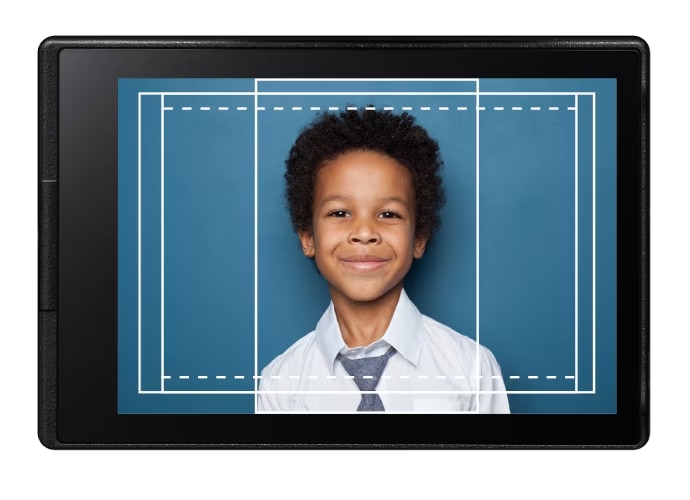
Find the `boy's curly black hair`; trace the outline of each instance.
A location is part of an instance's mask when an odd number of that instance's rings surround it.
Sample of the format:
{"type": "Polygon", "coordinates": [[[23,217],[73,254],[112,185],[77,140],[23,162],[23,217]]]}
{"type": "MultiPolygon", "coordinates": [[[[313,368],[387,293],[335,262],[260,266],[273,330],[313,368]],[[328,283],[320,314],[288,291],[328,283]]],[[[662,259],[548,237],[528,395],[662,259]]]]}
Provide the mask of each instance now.
{"type": "Polygon", "coordinates": [[[445,194],[439,171],[443,163],[439,155],[438,143],[430,137],[425,129],[415,123],[415,118],[407,113],[395,114],[389,111],[361,110],[350,110],[337,114],[324,112],[302,130],[291,149],[286,163],[287,169],[285,174],[287,204],[294,229],[311,233],[314,191],[317,172],[326,163],[347,152],[359,150],[369,150],[383,153],[391,157],[410,170],[414,178],[416,198],[416,235],[430,238],[440,225],[440,210],[445,201],[445,194]]]}

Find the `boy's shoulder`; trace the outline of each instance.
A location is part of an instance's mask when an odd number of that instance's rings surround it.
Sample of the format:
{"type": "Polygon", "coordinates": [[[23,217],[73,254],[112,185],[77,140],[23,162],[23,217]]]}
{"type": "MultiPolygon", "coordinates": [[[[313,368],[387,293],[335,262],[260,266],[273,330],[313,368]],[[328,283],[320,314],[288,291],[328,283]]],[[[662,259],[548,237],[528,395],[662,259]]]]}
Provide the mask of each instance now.
{"type": "Polygon", "coordinates": [[[454,352],[462,356],[476,356],[478,350],[481,356],[493,359],[493,355],[490,350],[473,339],[430,317],[422,314],[422,318],[427,342],[433,343],[436,348],[441,350],[454,352]]]}

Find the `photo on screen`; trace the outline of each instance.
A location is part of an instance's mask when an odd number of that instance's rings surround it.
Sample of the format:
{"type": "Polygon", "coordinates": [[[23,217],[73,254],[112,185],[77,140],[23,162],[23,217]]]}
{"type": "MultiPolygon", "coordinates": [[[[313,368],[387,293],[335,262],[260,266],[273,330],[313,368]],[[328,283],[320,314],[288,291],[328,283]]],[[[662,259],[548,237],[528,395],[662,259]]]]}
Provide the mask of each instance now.
{"type": "MultiPolygon", "coordinates": [[[[118,414],[257,414],[262,372],[270,362],[314,329],[330,302],[328,286],[310,259],[304,256],[285,201],[285,162],[298,134],[322,114],[381,112],[410,115],[438,142],[446,197],[439,229],[405,279],[405,292],[420,312],[487,348],[495,356],[512,414],[615,414],[617,410],[616,237],[616,79],[597,78],[494,79],[490,78],[424,79],[119,78],[118,83],[118,414]]],[[[475,374],[458,367],[458,371],[424,374],[406,381],[388,377],[377,390],[382,399],[404,396],[413,402],[405,412],[476,413],[480,398],[491,397],[475,374]]],[[[295,373],[272,387],[308,408],[320,398],[351,397],[329,389],[329,373],[295,373]]]]}

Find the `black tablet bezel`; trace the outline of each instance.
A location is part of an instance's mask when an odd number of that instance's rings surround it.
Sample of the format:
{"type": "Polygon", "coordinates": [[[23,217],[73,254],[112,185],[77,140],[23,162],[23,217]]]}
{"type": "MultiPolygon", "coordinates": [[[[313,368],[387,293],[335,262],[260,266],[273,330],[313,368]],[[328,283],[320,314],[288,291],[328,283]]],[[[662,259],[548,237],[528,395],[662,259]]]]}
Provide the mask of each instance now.
{"type": "Polygon", "coordinates": [[[644,40],[629,38],[404,38],[213,38],[102,39],[49,38],[39,46],[39,439],[50,448],[109,447],[316,447],[451,448],[478,447],[641,447],[649,437],[649,127],[649,50],[644,40]],[[468,77],[617,78],[618,345],[618,413],[614,415],[390,415],[394,425],[373,415],[125,415],[117,413],[117,79],[121,77],[277,77],[324,78],[383,77],[428,78],[468,77]]]}

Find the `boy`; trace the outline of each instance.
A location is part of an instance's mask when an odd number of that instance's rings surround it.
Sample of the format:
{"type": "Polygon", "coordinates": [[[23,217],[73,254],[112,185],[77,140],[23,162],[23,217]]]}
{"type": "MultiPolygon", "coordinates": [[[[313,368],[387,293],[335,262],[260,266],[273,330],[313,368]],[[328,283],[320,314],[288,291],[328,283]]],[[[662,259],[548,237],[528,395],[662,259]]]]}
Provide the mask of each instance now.
{"type": "Polygon", "coordinates": [[[509,406],[499,366],[491,353],[474,341],[420,313],[408,297],[402,285],[414,259],[420,258],[440,221],[439,212],[444,202],[438,145],[410,115],[368,110],[322,115],[302,131],[291,150],[286,164],[287,200],[291,217],[305,256],[314,259],[317,269],[329,285],[331,303],[313,331],[296,342],[262,371],[258,411],[356,412],[361,411],[416,412],[420,411],[509,413],[509,406]]]}

